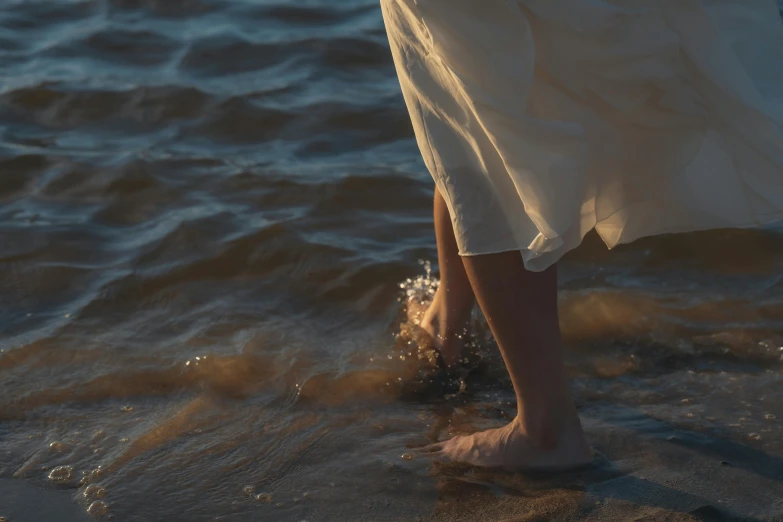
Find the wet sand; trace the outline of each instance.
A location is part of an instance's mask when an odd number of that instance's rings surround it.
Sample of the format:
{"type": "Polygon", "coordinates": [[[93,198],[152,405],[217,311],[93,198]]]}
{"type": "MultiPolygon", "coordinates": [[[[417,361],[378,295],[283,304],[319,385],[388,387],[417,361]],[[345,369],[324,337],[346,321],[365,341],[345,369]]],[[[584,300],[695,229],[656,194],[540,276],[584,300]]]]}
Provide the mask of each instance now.
{"type": "Polygon", "coordinates": [[[548,478],[474,471],[455,479],[452,491],[446,490],[433,516],[436,520],[646,520],[665,521],[779,520],[783,518],[783,460],[738,444],[696,433],[679,430],[640,414],[632,409],[608,407],[583,413],[586,430],[597,452],[594,469],[548,478]],[[466,479],[476,484],[472,492],[469,484],[458,484],[466,479]]]}
{"type": "MultiPolygon", "coordinates": [[[[281,521],[320,520],[458,521],[629,520],[669,521],[783,521],[783,458],[775,457],[733,442],[675,428],[640,414],[635,409],[607,406],[582,411],[586,429],[596,451],[594,466],[584,470],[552,475],[529,475],[478,469],[444,462],[429,463],[402,461],[384,470],[394,481],[365,498],[360,506],[328,502],[317,506],[308,505],[306,497],[287,505],[269,504],[268,508],[216,517],[220,521],[277,520],[281,521]],[[413,489],[401,485],[412,477],[418,482],[413,489]],[[431,468],[428,474],[420,473],[424,468],[431,468]]],[[[0,483],[0,514],[12,522],[32,522],[55,519],[64,522],[78,522],[90,519],[71,491],[38,488],[19,481],[3,479],[0,483]]]]}

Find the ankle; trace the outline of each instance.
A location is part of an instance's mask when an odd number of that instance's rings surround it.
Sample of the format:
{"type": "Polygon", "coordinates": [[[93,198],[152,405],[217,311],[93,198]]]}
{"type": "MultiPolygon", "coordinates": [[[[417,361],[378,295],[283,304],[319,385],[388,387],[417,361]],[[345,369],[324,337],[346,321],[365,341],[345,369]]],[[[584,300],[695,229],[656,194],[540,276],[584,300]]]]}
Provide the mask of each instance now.
{"type": "Polygon", "coordinates": [[[453,341],[462,338],[467,332],[469,324],[469,317],[458,320],[455,316],[445,311],[434,311],[425,315],[421,324],[435,332],[438,339],[444,341],[453,341]]]}
{"type": "Polygon", "coordinates": [[[465,291],[461,291],[441,285],[434,295],[430,307],[436,309],[439,315],[447,315],[455,317],[469,315],[475,304],[475,298],[471,290],[465,291]]]}
{"type": "Polygon", "coordinates": [[[459,337],[466,333],[469,325],[473,304],[459,308],[449,307],[447,303],[442,300],[434,300],[423,316],[421,324],[429,327],[438,332],[438,336],[446,339],[450,339],[459,337]]]}
{"type": "Polygon", "coordinates": [[[551,408],[538,412],[519,412],[514,422],[520,431],[537,450],[552,451],[559,447],[563,439],[571,432],[575,430],[581,433],[581,424],[575,410],[567,407],[563,408],[551,408]]]}
{"type": "Polygon", "coordinates": [[[529,442],[535,449],[540,450],[548,451],[556,449],[562,432],[562,425],[558,423],[549,421],[537,421],[523,420],[518,416],[514,421],[515,429],[522,433],[529,442]]]}

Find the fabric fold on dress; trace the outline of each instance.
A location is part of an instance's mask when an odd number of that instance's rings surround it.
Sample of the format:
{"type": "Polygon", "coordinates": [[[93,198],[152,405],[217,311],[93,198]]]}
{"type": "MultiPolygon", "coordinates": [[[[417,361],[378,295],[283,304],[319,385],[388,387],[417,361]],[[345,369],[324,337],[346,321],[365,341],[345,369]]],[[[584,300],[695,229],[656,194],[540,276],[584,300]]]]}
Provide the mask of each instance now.
{"type": "Polygon", "coordinates": [[[462,256],[520,250],[528,270],[544,270],[580,243],[586,233],[594,228],[610,248],[642,237],[664,233],[753,226],[783,219],[783,28],[773,0],[401,0],[382,0],[381,5],[401,86],[424,161],[447,202],[462,256]]]}

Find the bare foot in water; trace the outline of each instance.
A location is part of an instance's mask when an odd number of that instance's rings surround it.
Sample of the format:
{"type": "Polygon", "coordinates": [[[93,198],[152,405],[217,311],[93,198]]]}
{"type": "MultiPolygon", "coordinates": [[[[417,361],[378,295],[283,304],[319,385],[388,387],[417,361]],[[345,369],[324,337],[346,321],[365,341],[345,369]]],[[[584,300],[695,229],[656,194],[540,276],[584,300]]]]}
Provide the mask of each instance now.
{"type": "Polygon", "coordinates": [[[449,304],[444,296],[445,292],[438,288],[432,301],[428,305],[414,300],[409,301],[407,314],[410,323],[417,325],[427,335],[427,339],[439,354],[446,367],[451,367],[458,364],[469,332],[470,320],[474,302],[472,293],[457,299],[452,299],[449,304]]]}
{"type": "Polygon", "coordinates": [[[488,468],[501,468],[512,471],[563,471],[583,467],[592,462],[592,454],[577,416],[568,421],[555,443],[546,448],[536,445],[517,419],[507,426],[466,436],[458,436],[446,441],[425,447],[422,451],[435,458],[444,457],[450,460],[488,468]]]}

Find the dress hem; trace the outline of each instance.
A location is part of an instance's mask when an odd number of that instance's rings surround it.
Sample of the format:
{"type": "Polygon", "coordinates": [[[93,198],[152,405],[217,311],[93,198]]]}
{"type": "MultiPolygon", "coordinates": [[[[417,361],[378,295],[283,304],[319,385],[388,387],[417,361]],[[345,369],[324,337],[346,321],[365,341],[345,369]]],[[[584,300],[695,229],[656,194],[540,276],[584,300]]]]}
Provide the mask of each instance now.
{"type": "MultiPolygon", "coordinates": [[[[762,218],[753,222],[721,227],[717,227],[709,225],[700,226],[696,225],[687,225],[675,227],[670,227],[660,230],[651,231],[632,238],[622,239],[612,245],[606,242],[600,232],[596,231],[610,251],[617,246],[631,243],[639,239],[668,234],[678,234],[716,230],[747,229],[771,224],[783,221],[783,212],[762,214],[762,218]]],[[[525,247],[507,248],[492,249],[480,252],[459,252],[460,257],[471,257],[504,253],[517,251],[521,253],[527,252],[533,254],[532,260],[538,259],[546,254],[551,254],[556,251],[551,251],[539,254],[525,247]]],[[[555,264],[567,253],[575,249],[582,244],[584,238],[591,230],[596,230],[595,226],[583,233],[577,244],[571,247],[565,247],[555,260],[543,267],[532,268],[529,264],[529,260],[525,260],[526,269],[536,272],[543,271],[555,264]]],[[[555,240],[559,239],[566,244],[564,236],[555,236],[547,240],[555,240]]]]}

